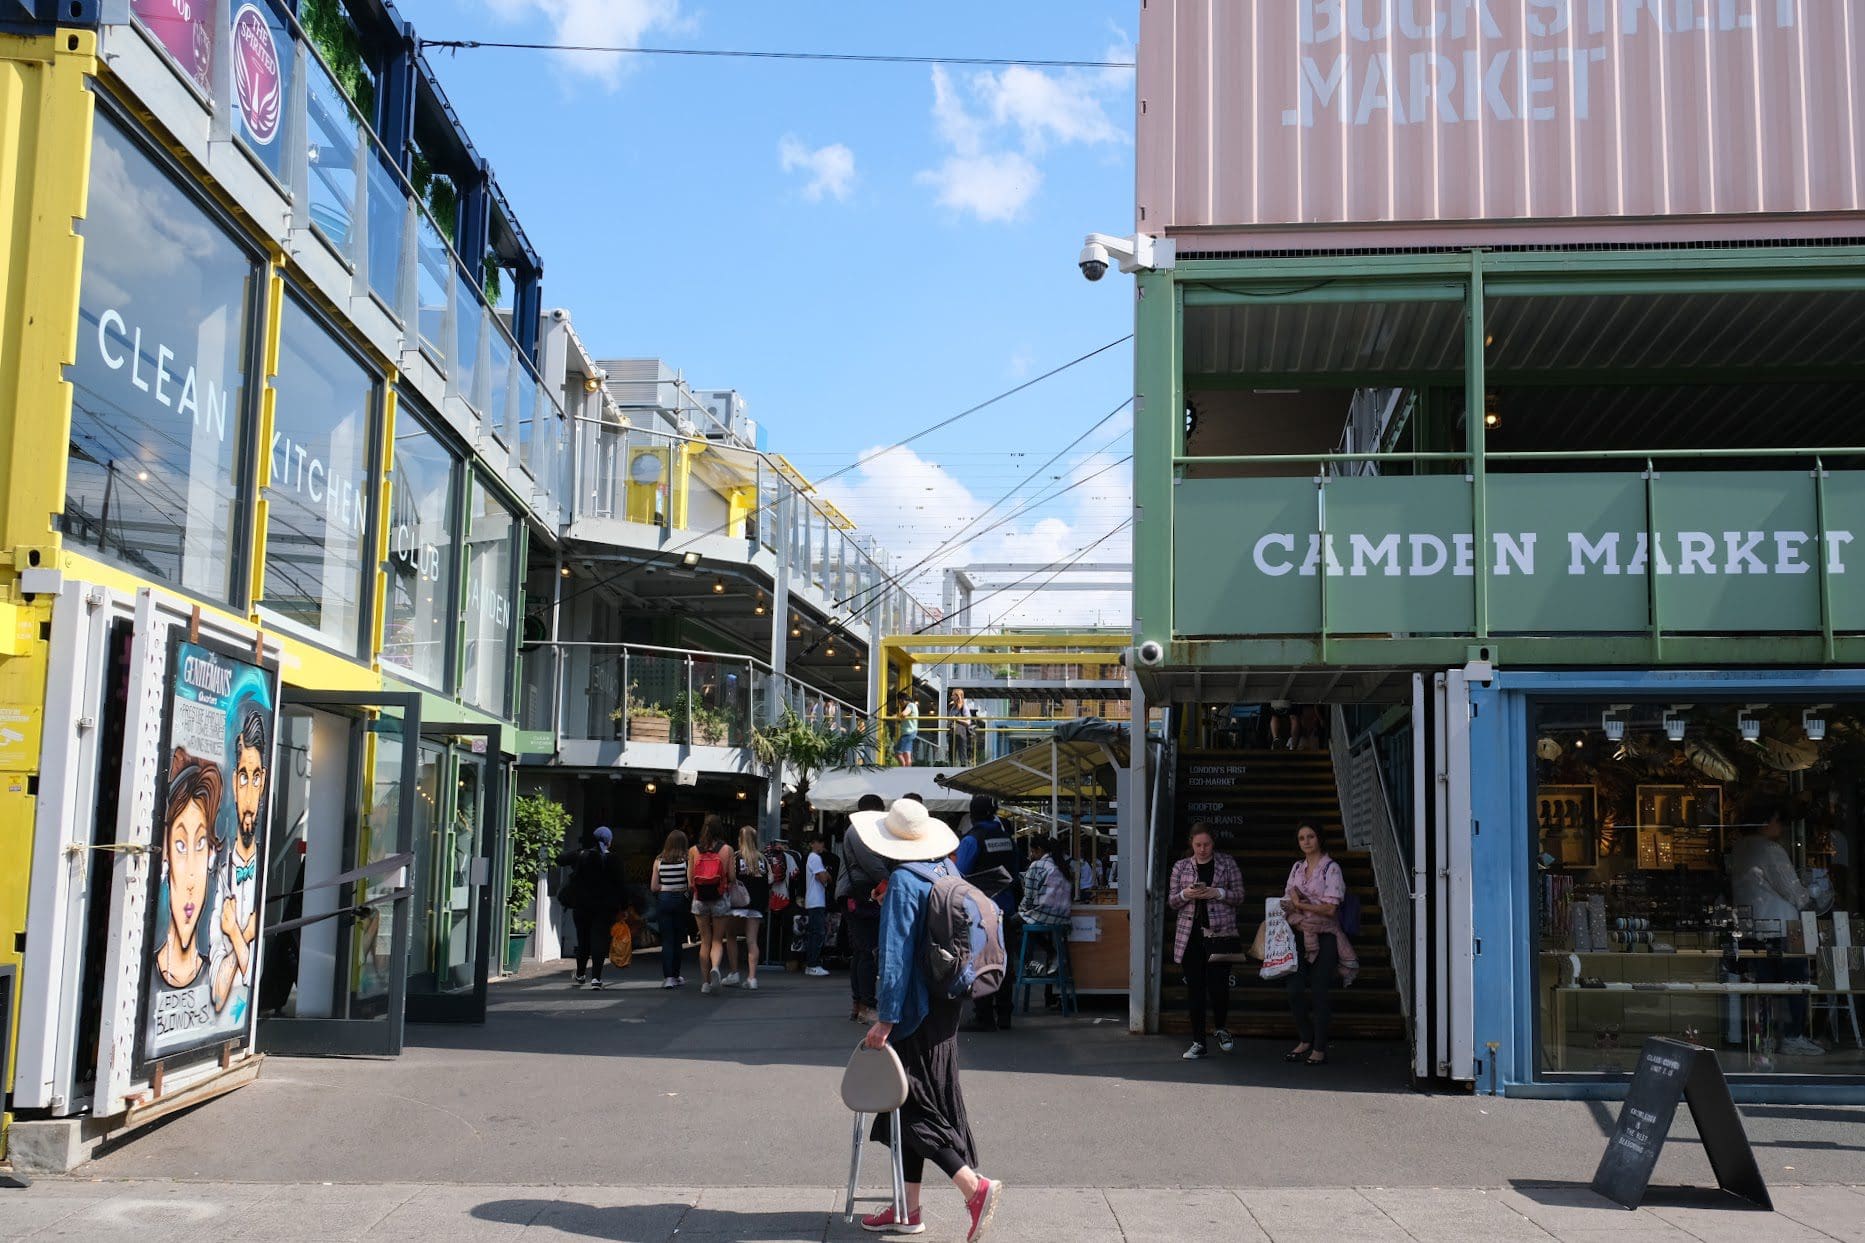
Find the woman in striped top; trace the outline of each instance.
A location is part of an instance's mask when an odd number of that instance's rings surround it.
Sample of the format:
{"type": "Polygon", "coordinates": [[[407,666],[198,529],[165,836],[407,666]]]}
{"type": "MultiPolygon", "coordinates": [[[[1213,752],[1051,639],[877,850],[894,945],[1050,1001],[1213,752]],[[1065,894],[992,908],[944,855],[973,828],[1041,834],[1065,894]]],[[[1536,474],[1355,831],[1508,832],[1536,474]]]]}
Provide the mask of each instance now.
{"type": "Polygon", "coordinates": [[[686,983],[681,973],[683,944],[685,939],[690,885],[688,861],[688,839],[683,831],[676,829],[669,833],[662,851],[657,857],[651,879],[651,888],[656,897],[657,930],[660,937],[664,988],[676,988],[686,983]]]}

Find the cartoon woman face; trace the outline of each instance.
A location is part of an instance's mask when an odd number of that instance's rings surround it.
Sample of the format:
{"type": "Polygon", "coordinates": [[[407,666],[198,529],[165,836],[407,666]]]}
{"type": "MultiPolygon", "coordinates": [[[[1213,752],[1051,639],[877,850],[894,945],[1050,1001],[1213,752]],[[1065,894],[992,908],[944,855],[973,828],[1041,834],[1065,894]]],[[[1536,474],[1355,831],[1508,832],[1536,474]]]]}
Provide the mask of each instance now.
{"type": "Polygon", "coordinates": [[[185,947],[192,944],[205,903],[208,877],[213,851],[210,829],[203,804],[190,798],[169,821],[165,842],[170,922],[177,942],[185,947]]]}

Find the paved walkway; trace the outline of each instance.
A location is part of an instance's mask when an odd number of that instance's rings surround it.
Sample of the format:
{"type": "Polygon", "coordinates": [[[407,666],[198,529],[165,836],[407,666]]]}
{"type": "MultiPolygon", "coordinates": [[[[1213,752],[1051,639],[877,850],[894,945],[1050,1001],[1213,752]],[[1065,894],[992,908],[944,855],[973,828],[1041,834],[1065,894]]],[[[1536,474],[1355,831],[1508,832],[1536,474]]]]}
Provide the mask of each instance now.
{"type": "MultiPolygon", "coordinates": [[[[227,1183],[45,1180],[24,1191],[0,1191],[0,1239],[135,1240],[140,1243],[174,1240],[446,1240],[451,1243],[503,1240],[597,1239],[641,1243],[785,1243],[874,1237],[842,1221],[840,1191],[706,1188],[227,1183]]],[[[1008,1188],[991,1237],[1001,1243],[1250,1243],[1359,1243],[1385,1240],[1454,1243],[1677,1241],[1681,1243],[1865,1240],[1865,1186],[1777,1186],[1775,1213],[1747,1211],[1709,1195],[1669,1195],[1633,1215],[1580,1188],[1526,1184],[1506,1189],[1422,1189],[1008,1188]]],[[[928,1241],[961,1239],[965,1222],[955,1191],[928,1188],[928,1241]]]]}

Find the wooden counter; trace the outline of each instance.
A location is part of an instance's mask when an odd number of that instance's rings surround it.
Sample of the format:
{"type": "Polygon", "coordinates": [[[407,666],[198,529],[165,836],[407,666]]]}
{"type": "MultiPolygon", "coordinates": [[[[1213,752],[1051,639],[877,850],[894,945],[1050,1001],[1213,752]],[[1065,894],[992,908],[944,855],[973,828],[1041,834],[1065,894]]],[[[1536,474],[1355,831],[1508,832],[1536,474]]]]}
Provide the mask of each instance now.
{"type": "Polygon", "coordinates": [[[1098,928],[1099,939],[1091,941],[1070,939],[1069,948],[1077,990],[1126,993],[1130,987],[1130,920],[1128,911],[1118,907],[1095,904],[1078,904],[1072,910],[1073,919],[1093,918],[1098,928]]]}

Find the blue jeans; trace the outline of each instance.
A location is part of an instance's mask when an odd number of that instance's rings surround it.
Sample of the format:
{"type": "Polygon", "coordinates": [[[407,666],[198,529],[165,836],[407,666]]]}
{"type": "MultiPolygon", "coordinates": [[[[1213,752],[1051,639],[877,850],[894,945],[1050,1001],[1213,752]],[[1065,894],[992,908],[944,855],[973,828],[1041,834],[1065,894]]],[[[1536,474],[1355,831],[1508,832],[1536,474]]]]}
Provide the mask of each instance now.
{"type": "Polygon", "coordinates": [[[662,891],[657,897],[657,931],[661,941],[661,962],[664,978],[675,978],[681,974],[682,954],[689,900],[685,892],[674,893],[662,891]]]}
{"type": "Polygon", "coordinates": [[[826,908],[815,908],[807,910],[804,914],[805,960],[806,968],[816,968],[821,966],[821,957],[826,934],[826,908]]]}

